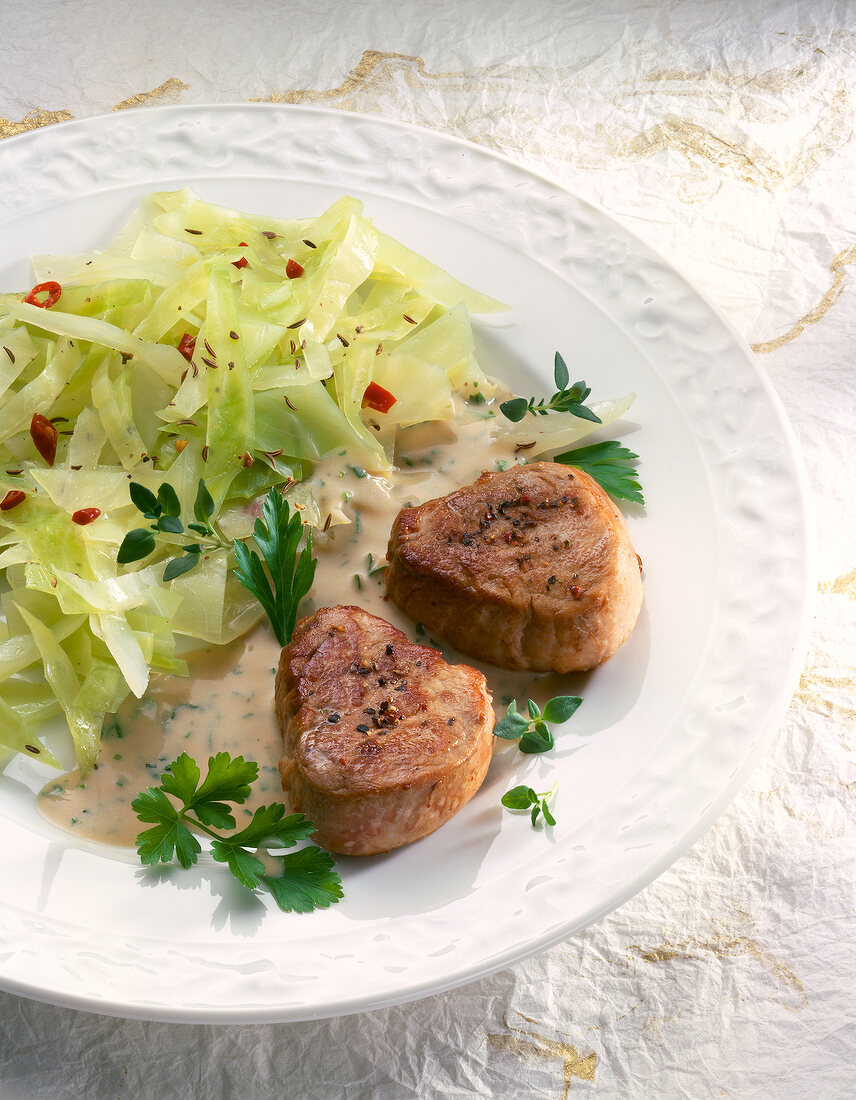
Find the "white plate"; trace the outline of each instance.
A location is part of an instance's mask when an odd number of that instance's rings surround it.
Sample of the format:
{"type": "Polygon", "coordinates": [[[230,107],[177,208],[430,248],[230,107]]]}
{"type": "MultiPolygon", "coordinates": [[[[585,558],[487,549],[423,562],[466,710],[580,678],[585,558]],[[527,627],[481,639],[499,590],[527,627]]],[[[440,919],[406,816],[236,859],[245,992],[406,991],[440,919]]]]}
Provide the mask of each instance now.
{"type": "Polygon", "coordinates": [[[390,1005],[469,982],[555,944],[609,912],[650,882],[686,850],[734,796],[786,711],[804,645],[809,557],[803,473],[784,414],[745,346],[712,307],[666,261],[603,213],[546,180],[485,150],[435,134],[350,114],[262,105],[171,108],[114,115],[52,127],[0,142],[0,290],[30,286],[29,254],[81,251],[108,243],[144,192],[190,184],[210,200],[287,217],[315,214],[344,191],[359,195],[378,224],[475,286],[510,303],[514,312],[478,329],[484,363],[523,393],[550,391],[556,348],[599,397],[639,394],[623,437],[640,453],[648,507],[629,516],[632,537],[645,563],[646,599],[640,623],[625,649],[584,683],[585,703],[548,758],[503,754],[480,794],[450,824],[422,842],[382,858],[341,861],[347,899],[329,911],[294,917],[243,900],[219,868],[203,867],[160,880],[128,853],[79,844],[40,820],[30,791],[46,778],[38,773],[1,777],[0,986],[25,995],[104,1013],[194,1022],[306,1019],[390,1005]],[[555,829],[546,834],[499,807],[503,790],[525,779],[538,789],[559,779],[555,829]]]}

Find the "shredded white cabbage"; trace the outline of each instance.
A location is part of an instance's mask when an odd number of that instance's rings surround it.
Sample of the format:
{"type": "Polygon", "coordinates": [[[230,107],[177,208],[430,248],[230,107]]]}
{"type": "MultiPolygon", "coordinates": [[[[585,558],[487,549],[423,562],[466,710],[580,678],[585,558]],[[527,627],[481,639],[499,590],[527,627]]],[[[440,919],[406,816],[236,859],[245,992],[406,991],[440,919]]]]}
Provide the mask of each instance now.
{"type": "Polygon", "coordinates": [[[128,496],[130,480],[155,492],[166,481],[176,489],[184,517],[191,516],[200,477],[212,493],[223,532],[230,538],[250,535],[256,500],[286,480],[303,482],[294,498],[308,523],[325,523],[306,477],[325,454],[342,452],[376,476],[391,470],[395,427],[454,415],[453,395],[493,391],[476,358],[468,311],[491,312],[505,308],[375,229],[358,200],[345,196],[315,219],[268,218],[207,203],[191,190],[149,194],[108,249],[82,256],[40,256],[33,260],[35,281],[61,284],[61,298],[46,309],[38,296],[0,294],[0,564],[6,579],[0,647],[0,746],[60,766],[38,735],[45,720],[64,712],[83,771],[96,761],[102,721],[131,692],[142,695],[152,669],[183,671],[175,652],[176,634],[221,644],[246,631],[262,614],[256,601],[233,579],[231,550],[213,549],[194,570],[164,584],[164,564],[181,553],[182,537],[159,533],[157,551],[137,563],[117,565],[117,551],[128,531],[147,524],[128,496]],[[371,382],[394,394],[396,402],[385,414],[362,408],[371,382]],[[34,416],[53,423],[57,447],[49,458],[33,433],[34,416]],[[367,425],[367,414],[387,420],[380,433],[367,425]],[[97,519],[80,523],[84,509],[98,509],[97,519]]]}

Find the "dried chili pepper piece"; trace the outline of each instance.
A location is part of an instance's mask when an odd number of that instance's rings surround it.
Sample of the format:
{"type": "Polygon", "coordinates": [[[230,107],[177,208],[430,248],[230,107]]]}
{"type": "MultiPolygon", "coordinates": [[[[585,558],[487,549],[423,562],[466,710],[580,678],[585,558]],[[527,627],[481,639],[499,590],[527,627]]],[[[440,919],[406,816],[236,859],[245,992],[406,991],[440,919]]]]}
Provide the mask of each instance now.
{"type": "Polygon", "coordinates": [[[301,277],[304,273],[304,268],[296,261],[292,259],[288,259],[286,266],[286,274],[289,279],[295,279],[301,277]]]}
{"type": "Polygon", "coordinates": [[[369,407],[381,413],[386,413],[396,403],[397,399],[393,394],[372,380],[366,388],[362,400],[362,407],[369,407]]]}
{"type": "Polygon", "coordinates": [[[0,503],[0,511],[8,511],[16,507],[26,499],[26,494],[20,490],[9,490],[0,503]]]}
{"type": "Polygon", "coordinates": [[[39,453],[49,466],[53,466],[56,456],[58,433],[57,429],[51,421],[40,413],[35,413],[31,419],[30,434],[39,453]]]}
{"type": "MultiPolygon", "coordinates": [[[[248,262],[245,257],[241,257],[238,261],[233,261],[233,266],[239,269],[241,269],[247,266],[248,262]]],[[[238,247],[247,247],[247,242],[240,242],[238,247]]]]}
{"type": "Polygon", "coordinates": [[[190,363],[195,350],[196,338],[191,336],[189,333],[185,333],[181,338],[178,345],[178,352],[190,363]]]}
{"type": "Polygon", "coordinates": [[[90,524],[101,515],[101,511],[98,507],[81,508],[72,514],[72,519],[74,523],[83,526],[90,524]]]}
{"type": "Polygon", "coordinates": [[[52,281],[48,281],[35,285],[22,302],[43,308],[50,308],[58,302],[61,296],[62,288],[58,282],[52,281]],[[40,297],[45,294],[44,298],[40,297]]]}

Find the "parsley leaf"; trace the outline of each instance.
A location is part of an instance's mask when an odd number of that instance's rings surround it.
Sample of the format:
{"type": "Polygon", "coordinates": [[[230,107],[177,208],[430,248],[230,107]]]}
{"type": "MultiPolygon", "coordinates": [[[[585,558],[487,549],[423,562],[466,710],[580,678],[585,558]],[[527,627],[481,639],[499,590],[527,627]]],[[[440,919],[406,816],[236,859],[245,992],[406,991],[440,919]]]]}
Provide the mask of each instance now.
{"type": "Polygon", "coordinates": [[[131,805],[142,822],[157,822],[154,827],[137,836],[137,846],[141,861],[145,864],[156,864],[160,862],[171,862],[175,857],[185,869],[195,863],[201,847],[198,841],[182,822],[179,813],[161,790],[150,788],[145,795],[140,795],[131,805]]]}
{"type": "Polygon", "coordinates": [[[551,411],[567,412],[595,423],[601,423],[600,418],[590,409],[583,404],[592,392],[583,380],[570,385],[568,369],[561,354],[557,351],[554,360],[554,380],[557,390],[546,402],[544,398],[536,402],[534,397],[527,399],[518,396],[500,404],[500,410],[506,418],[515,423],[520,422],[527,413],[534,415],[546,415],[551,411]]]}
{"type": "Polygon", "coordinates": [[[305,531],[298,512],[290,513],[288,502],[276,488],[272,488],[265,499],[261,517],[256,520],[253,537],[267,565],[267,572],[258,554],[236,539],[234,545],[238,563],[234,576],[257,598],[268,615],[279,643],[284,646],[290,641],[294,629],[299,602],[310,591],[317,561],[312,556],[311,532],[307,530],[305,547],[298,556],[298,548],[305,531]]]}
{"type": "Polygon", "coordinates": [[[262,881],[283,911],[308,912],[316,908],[327,908],[343,896],[339,875],[335,872],[333,858],[329,853],[316,847],[308,847],[291,854],[280,857],[282,872],[279,876],[263,875],[262,881]]]}
{"type": "Polygon", "coordinates": [[[227,866],[234,877],[249,890],[267,888],[282,911],[306,912],[331,906],[343,896],[341,881],[330,854],[314,846],[286,855],[272,855],[270,850],[292,847],[315,832],[314,826],[302,813],[287,815],[281,803],[256,808],[248,825],[230,835],[223,835],[222,830],[235,830],[236,822],[228,803],[244,804],[258,775],[258,764],[221,752],[209,758],[207,774],[202,778],[199,764],[184,752],[162,774],[160,788],[149,788],[131,802],[139,820],[153,825],[135,839],[142,864],[170,863],[175,859],[186,869],[196,863],[202,847],[190,827],[200,830],[212,837],[211,856],[227,866]],[[266,862],[248,848],[268,850],[266,862]],[[271,873],[271,860],[277,865],[278,873],[271,873]]]}
{"type": "Polygon", "coordinates": [[[553,461],[581,469],[587,473],[613,497],[644,505],[644,500],[636,466],[639,456],[615,440],[611,440],[571,450],[555,456],[553,461]]]}

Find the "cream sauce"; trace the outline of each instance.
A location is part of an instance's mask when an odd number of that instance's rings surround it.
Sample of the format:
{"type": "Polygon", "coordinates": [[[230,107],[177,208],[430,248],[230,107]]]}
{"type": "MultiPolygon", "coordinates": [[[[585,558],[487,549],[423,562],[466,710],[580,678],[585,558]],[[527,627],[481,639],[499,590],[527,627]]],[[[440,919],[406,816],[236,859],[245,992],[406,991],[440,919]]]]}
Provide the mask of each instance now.
{"type": "MultiPolygon", "coordinates": [[[[250,800],[236,811],[238,825],[257,806],[282,797],[278,763],[282,746],[273,711],[274,680],[280,650],[267,625],[228,645],[203,649],[188,656],[188,678],[154,675],[144,699],[129,698],[106,726],[98,765],[86,778],[74,771],[46,785],[39,797],[39,809],[48,820],[77,836],[107,844],[131,846],[144,827],[130,807],[135,795],[157,784],[166,765],[186,750],[203,767],[209,755],[222,751],[259,762],[260,775],[250,800]]],[[[484,469],[498,469],[519,460],[512,441],[495,442],[492,417],[463,422],[418,425],[399,432],[395,474],[390,481],[369,475],[336,459],[317,464],[313,477],[322,515],[342,509],[352,520],[313,538],[318,561],[312,593],[301,609],[302,615],[335,604],[356,604],[384,618],[422,644],[445,647],[404,616],[385,595],[383,573],[388,535],[399,509],[439,496],[474,480],[484,469]]],[[[463,657],[445,648],[448,659],[477,665],[486,676],[499,717],[510,698],[544,700],[567,691],[567,681],[558,676],[510,673],[463,657]]]]}
{"type": "Polygon", "coordinates": [[[133,798],[148,787],[157,786],[164,768],[182,752],[190,753],[204,771],[208,757],[222,750],[259,763],[259,778],[248,801],[234,813],[239,827],[258,805],[279,800],[282,788],[278,767],[281,743],[273,713],[274,678],[280,650],[271,630],[262,625],[243,638],[223,646],[212,646],[187,656],[189,677],[156,675],[142,700],[131,696],[105,725],[100,756],[94,770],[82,779],[77,769],[43,787],[38,799],[39,810],[48,820],[77,836],[107,844],[133,846],[135,838],[145,827],[130,808],[133,798]]]}

